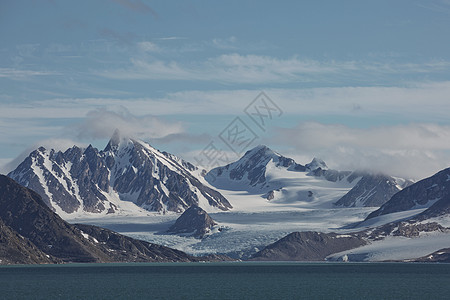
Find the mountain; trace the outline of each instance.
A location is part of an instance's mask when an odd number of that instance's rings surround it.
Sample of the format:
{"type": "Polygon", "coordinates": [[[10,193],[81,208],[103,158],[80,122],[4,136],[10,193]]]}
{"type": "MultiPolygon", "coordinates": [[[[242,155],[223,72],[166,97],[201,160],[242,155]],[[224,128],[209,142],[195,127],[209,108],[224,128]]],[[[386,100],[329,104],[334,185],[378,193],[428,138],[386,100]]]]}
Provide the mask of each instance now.
{"type": "Polygon", "coordinates": [[[184,212],[168,230],[169,233],[182,234],[187,234],[194,237],[198,238],[202,238],[211,231],[214,226],[217,225],[214,221],[208,214],[208,213],[201,208],[197,206],[192,206],[184,212]]]}
{"type": "Polygon", "coordinates": [[[237,161],[222,167],[217,167],[208,172],[205,178],[210,184],[219,189],[228,190],[240,190],[263,195],[261,196],[270,201],[283,201],[291,203],[297,201],[312,203],[328,202],[333,203],[337,206],[350,207],[378,207],[385,203],[393,195],[409,184],[410,182],[400,178],[395,178],[387,175],[358,171],[341,171],[329,169],[323,160],[316,158],[306,165],[297,164],[293,159],[285,157],[265,146],[261,145],[248,151],[237,161]]]}
{"type": "Polygon", "coordinates": [[[408,211],[412,211],[418,209],[426,209],[418,217],[423,219],[435,217],[444,214],[450,213],[450,168],[447,168],[430,177],[424,179],[408,187],[397,193],[387,202],[378,209],[367,216],[366,220],[393,213],[408,211]]]}
{"type": "Polygon", "coordinates": [[[229,180],[232,182],[239,182],[252,187],[263,188],[266,184],[266,172],[267,166],[270,162],[276,167],[280,167],[295,171],[305,171],[306,167],[296,163],[293,159],[285,157],[273,151],[265,145],[260,145],[244,153],[242,158],[235,162],[222,167],[215,168],[208,172],[205,179],[212,184],[220,184],[220,182],[215,183],[217,178],[229,180]]]}
{"type": "MultiPolygon", "coordinates": [[[[37,193],[20,185],[8,177],[0,175],[0,223],[2,231],[0,247],[7,245],[7,249],[11,249],[12,245],[17,245],[24,256],[37,263],[62,261],[63,262],[163,262],[186,261],[198,261],[202,258],[196,258],[177,250],[133,239],[99,227],[87,225],[72,225],[64,221],[48,207],[37,193]]],[[[13,261],[17,253],[12,253],[13,261]]],[[[30,262],[17,260],[19,262],[30,262]]]]}
{"type": "Polygon", "coordinates": [[[413,260],[409,260],[407,261],[420,262],[433,262],[446,263],[450,263],[450,248],[444,248],[422,257],[413,260]]]}
{"type": "Polygon", "coordinates": [[[116,131],[104,150],[100,151],[90,145],[85,149],[75,146],[63,152],[45,149],[41,147],[32,152],[17,168],[7,175],[21,184],[34,190],[42,197],[46,204],[59,214],[63,216],[82,212],[107,214],[116,212],[127,206],[123,201],[131,202],[146,210],[163,212],[168,211],[181,212],[193,205],[197,205],[207,209],[214,209],[227,210],[232,208],[231,204],[218,192],[204,185],[192,172],[198,169],[191,164],[168,153],[159,151],[144,142],[128,138],[124,138],[116,131]]]}
{"type": "MultiPolygon", "coordinates": [[[[250,260],[275,261],[370,261],[394,260],[414,261],[416,256],[410,256],[416,253],[426,254],[428,249],[439,249],[439,245],[429,244],[437,236],[444,240],[439,243],[444,244],[448,239],[450,229],[435,222],[421,223],[407,220],[394,222],[354,232],[336,233],[325,233],[312,231],[294,232],[267,246],[252,256],[250,260]],[[415,248],[411,250],[407,243],[403,249],[401,245],[410,241],[415,244],[415,248]],[[397,255],[398,259],[389,258],[397,255]]],[[[440,260],[445,258],[444,252],[448,255],[448,251],[441,250],[440,260]]],[[[435,257],[438,262],[438,256],[435,257]]]]}
{"type": "Polygon", "coordinates": [[[295,232],[288,235],[263,249],[252,256],[251,260],[274,261],[323,261],[328,255],[346,250],[352,249],[367,244],[367,241],[358,234],[348,234],[342,235],[334,233],[325,233],[309,231],[307,232],[295,232]]]}
{"type": "Polygon", "coordinates": [[[411,181],[400,179],[402,178],[395,178],[387,175],[379,174],[372,174],[367,173],[361,174],[361,178],[352,189],[335,203],[338,206],[353,207],[357,206],[374,207],[379,207],[385,203],[395,194],[407,186],[411,184],[411,181]]]}
{"type": "Polygon", "coordinates": [[[0,265],[17,264],[37,264],[54,263],[61,262],[57,259],[51,257],[43,252],[27,239],[16,232],[8,226],[4,224],[0,218],[0,265]]]}

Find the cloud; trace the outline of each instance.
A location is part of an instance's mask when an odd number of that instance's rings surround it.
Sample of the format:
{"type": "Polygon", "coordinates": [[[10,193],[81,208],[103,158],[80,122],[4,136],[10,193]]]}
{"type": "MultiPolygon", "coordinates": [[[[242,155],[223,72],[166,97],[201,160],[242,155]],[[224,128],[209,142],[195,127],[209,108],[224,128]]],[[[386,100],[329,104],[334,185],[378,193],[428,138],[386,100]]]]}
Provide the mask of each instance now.
{"type": "Polygon", "coordinates": [[[429,0],[425,1],[417,2],[416,5],[423,8],[436,12],[445,14],[449,15],[450,13],[450,1],[448,0],[429,0]]]}
{"type": "Polygon", "coordinates": [[[207,143],[211,140],[211,136],[207,134],[201,133],[203,134],[193,134],[182,132],[184,133],[177,133],[169,134],[165,136],[157,138],[152,138],[152,142],[163,144],[177,143],[196,144],[207,143]]]}
{"type": "MultiPolygon", "coordinates": [[[[433,122],[448,123],[450,119],[450,102],[448,98],[450,91],[450,81],[446,82],[411,83],[407,86],[399,87],[355,87],[284,89],[265,89],[266,94],[284,111],[289,115],[300,115],[321,117],[328,116],[355,117],[359,118],[359,123],[363,124],[376,118],[384,122],[394,123],[405,122],[433,122]]],[[[190,90],[168,93],[159,97],[134,98],[130,97],[112,98],[62,98],[58,97],[41,101],[30,101],[25,104],[21,103],[0,103],[0,118],[7,118],[13,115],[15,119],[32,118],[82,118],[90,111],[100,107],[126,107],[132,114],[139,115],[144,111],[151,111],[153,115],[178,114],[186,115],[199,114],[216,115],[241,114],[244,108],[259,94],[260,90],[256,89],[237,89],[235,90],[190,90]]]]}
{"type": "MultiPolygon", "coordinates": [[[[323,158],[333,168],[350,170],[361,167],[382,170],[401,176],[420,178],[446,167],[450,161],[448,154],[448,127],[450,123],[450,103],[447,98],[450,93],[450,82],[429,82],[425,83],[413,83],[400,87],[358,87],[279,89],[266,89],[266,93],[284,112],[278,123],[271,124],[270,131],[277,125],[292,126],[278,131],[278,135],[261,141],[284,154],[299,158],[301,163],[309,162],[315,155],[323,158]],[[311,123],[302,123],[296,127],[291,125],[305,119],[318,121],[311,123]],[[318,122],[334,122],[342,124],[333,126],[318,122]]],[[[216,134],[235,116],[244,116],[243,109],[259,94],[260,90],[245,89],[241,90],[190,90],[164,94],[160,97],[146,98],[55,98],[42,101],[31,101],[24,103],[1,101],[0,109],[0,135],[3,157],[11,157],[35,141],[50,136],[61,136],[64,125],[76,123],[62,135],[89,142],[109,138],[116,127],[126,132],[155,144],[168,151],[178,153],[183,144],[192,141],[187,148],[201,150],[209,140],[201,133],[216,134]],[[166,121],[162,115],[182,115],[186,123],[166,121]],[[203,119],[206,127],[198,126],[203,119]]]]}
{"type": "Polygon", "coordinates": [[[84,140],[107,139],[111,137],[115,129],[119,129],[122,135],[132,137],[143,139],[162,138],[167,136],[184,132],[184,130],[181,122],[170,122],[154,116],[150,115],[137,116],[132,114],[123,107],[115,111],[109,110],[105,108],[90,111],[82,121],[74,126],[69,127],[68,131],[72,133],[79,139],[84,140]]]}
{"type": "MultiPolygon", "coordinates": [[[[373,86],[375,80],[382,82],[387,82],[387,76],[402,74],[409,76],[416,74],[445,72],[450,66],[450,62],[444,60],[432,61],[421,63],[396,63],[398,64],[360,61],[322,61],[310,59],[303,59],[296,56],[285,59],[261,55],[244,55],[232,53],[204,59],[200,61],[181,62],[174,60],[148,59],[134,57],[130,59],[130,65],[126,68],[98,71],[94,71],[95,75],[107,78],[121,80],[174,80],[197,81],[209,81],[238,84],[244,84],[318,82],[322,84],[335,84],[342,81],[347,82],[351,80],[357,81],[360,86],[364,81],[373,86]]],[[[158,49],[151,42],[148,48],[152,50],[158,49]]]]}
{"type": "Polygon", "coordinates": [[[18,156],[13,159],[0,159],[0,174],[6,174],[17,168],[18,165],[23,162],[26,157],[33,151],[42,146],[47,149],[53,149],[56,151],[64,151],[76,145],[80,147],[86,147],[86,145],[77,141],[72,140],[68,139],[51,138],[49,139],[44,139],[36,142],[31,145],[21,152],[18,156]]]}
{"type": "Polygon", "coordinates": [[[277,128],[275,136],[271,138],[277,143],[290,146],[292,152],[301,155],[319,156],[326,161],[331,167],[350,170],[363,169],[416,179],[431,175],[440,170],[450,166],[450,126],[431,124],[417,124],[401,125],[366,128],[352,128],[342,125],[329,125],[316,122],[303,122],[292,128],[277,128]]]}
{"type": "Polygon", "coordinates": [[[133,11],[139,12],[142,13],[148,13],[152,15],[154,17],[158,17],[158,14],[149,6],[140,0],[112,0],[115,2],[133,11]]]}
{"type": "Polygon", "coordinates": [[[138,42],[138,47],[141,51],[148,52],[160,52],[161,50],[161,48],[156,44],[148,41],[138,42]]]}
{"type": "Polygon", "coordinates": [[[27,78],[33,76],[44,76],[55,75],[59,75],[59,73],[46,71],[25,70],[20,69],[8,68],[0,68],[0,78],[3,78],[16,79],[14,80],[27,78]]]}
{"type": "Polygon", "coordinates": [[[187,39],[186,37],[170,36],[166,37],[162,37],[156,39],[160,40],[183,40],[187,39]]]}
{"type": "MultiPolygon", "coordinates": [[[[286,59],[279,59],[266,56],[232,54],[228,54],[217,57],[208,59],[202,62],[194,62],[187,65],[173,61],[153,60],[149,61],[141,59],[133,58],[130,60],[131,66],[126,69],[112,70],[96,72],[97,75],[113,79],[119,79],[132,80],[139,79],[143,80],[147,79],[162,80],[181,80],[220,81],[228,83],[264,83],[273,81],[282,82],[286,82],[303,79],[300,75],[315,73],[322,73],[337,72],[340,68],[353,69],[353,63],[335,64],[326,64],[311,60],[300,60],[296,58],[286,59]]],[[[307,80],[306,77],[302,80],[307,80]]]]}
{"type": "Polygon", "coordinates": [[[99,33],[102,37],[115,40],[123,44],[131,44],[136,37],[135,34],[131,33],[132,32],[123,33],[113,30],[109,28],[102,28],[99,33]]]}
{"type": "MultiPolygon", "coordinates": [[[[185,133],[182,122],[171,122],[158,117],[147,115],[137,116],[132,114],[126,109],[122,107],[117,107],[113,109],[102,108],[89,111],[83,119],[71,125],[65,127],[53,126],[44,127],[38,122],[27,121],[21,126],[5,121],[0,121],[0,128],[5,129],[5,132],[0,132],[0,139],[12,143],[15,139],[21,142],[20,145],[9,145],[22,151],[15,159],[4,159],[0,158],[0,172],[7,173],[15,168],[34,150],[41,146],[58,151],[64,151],[74,145],[84,147],[88,144],[94,144],[111,137],[115,129],[119,129],[121,135],[140,139],[160,145],[165,145],[177,143],[183,146],[189,146],[206,143],[210,138],[207,134],[199,134],[185,133]],[[46,133],[51,136],[67,136],[72,139],[62,138],[44,138],[46,133]],[[22,143],[25,139],[28,143],[22,143]],[[31,136],[36,137],[34,140],[31,136]]],[[[12,152],[11,154],[16,155],[16,153],[12,152]]]]}
{"type": "Polygon", "coordinates": [[[237,41],[237,38],[233,36],[230,37],[225,39],[216,38],[212,40],[212,45],[215,47],[219,49],[228,50],[232,49],[233,50],[237,49],[237,44],[236,46],[237,41]]]}

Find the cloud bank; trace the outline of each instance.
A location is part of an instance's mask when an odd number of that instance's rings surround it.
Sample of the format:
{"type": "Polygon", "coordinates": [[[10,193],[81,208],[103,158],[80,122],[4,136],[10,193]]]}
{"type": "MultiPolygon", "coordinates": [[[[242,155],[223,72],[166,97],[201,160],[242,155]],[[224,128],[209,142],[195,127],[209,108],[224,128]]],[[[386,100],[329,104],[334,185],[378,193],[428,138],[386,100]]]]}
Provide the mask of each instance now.
{"type": "Polygon", "coordinates": [[[289,146],[292,155],[302,157],[306,155],[320,157],[326,161],[330,167],[343,170],[350,170],[361,169],[384,173],[409,178],[418,179],[429,176],[442,169],[450,167],[450,126],[444,126],[433,124],[416,124],[387,126],[363,129],[359,128],[352,128],[342,125],[330,125],[313,122],[303,122],[292,128],[278,128],[273,139],[277,143],[289,146]]]}
{"type": "Polygon", "coordinates": [[[76,125],[69,127],[69,131],[73,132],[79,140],[106,139],[111,137],[115,129],[118,129],[122,135],[132,137],[143,139],[160,139],[170,135],[179,134],[184,132],[181,122],[170,122],[154,116],[150,115],[137,116],[132,114],[125,108],[115,111],[109,110],[105,108],[94,110],[87,113],[86,118],[76,125]]]}

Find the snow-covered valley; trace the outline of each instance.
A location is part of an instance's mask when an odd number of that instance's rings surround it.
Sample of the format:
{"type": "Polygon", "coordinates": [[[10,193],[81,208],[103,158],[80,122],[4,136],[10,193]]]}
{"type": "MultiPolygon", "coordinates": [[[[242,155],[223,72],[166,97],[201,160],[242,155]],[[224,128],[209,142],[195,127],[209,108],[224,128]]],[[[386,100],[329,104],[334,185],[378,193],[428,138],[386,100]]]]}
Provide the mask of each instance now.
{"type": "Polygon", "coordinates": [[[325,209],[309,209],[299,207],[281,205],[272,210],[264,210],[260,208],[254,211],[240,211],[218,212],[209,214],[218,224],[222,231],[214,230],[212,234],[200,240],[192,237],[186,237],[165,233],[180,215],[176,214],[168,214],[148,213],[144,216],[125,215],[121,216],[84,217],[80,216],[72,219],[66,219],[72,223],[82,223],[95,225],[107,228],[128,236],[171,247],[196,255],[201,255],[213,253],[224,253],[232,256],[245,258],[290,233],[296,231],[319,231],[326,232],[349,231],[341,228],[362,220],[375,208],[347,208],[325,209]]]}

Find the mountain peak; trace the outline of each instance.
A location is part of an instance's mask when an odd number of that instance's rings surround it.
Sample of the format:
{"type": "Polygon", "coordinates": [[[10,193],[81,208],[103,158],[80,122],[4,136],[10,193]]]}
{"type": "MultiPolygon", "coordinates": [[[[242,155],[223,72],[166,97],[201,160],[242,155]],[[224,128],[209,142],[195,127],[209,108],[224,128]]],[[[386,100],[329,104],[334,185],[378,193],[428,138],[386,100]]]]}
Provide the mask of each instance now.
{"type": "MultiPolygon", "coordinates": [[[[266,186],[266,169],[269,165],[279,168],[285,168],[291,171],[305,171],[305,167],[296,163],[293,159],[283,156],[264,145],[258,145],[244,154],[239,160],[222,167],[213,168],[205,177],[208,182],[214,182],[216,177],[228,178],[232,181],[248,181],[248,184],[253,187],[260,186],[266,186]]],[[[214,183],[217,185],[221,183],[214,183]]]]}
{"type": "Polygon", "coordinates": [[[181,212],[193,205],[203,205],[223,210],[228,210],[233,206],[218,192],[208,187],[199,181],[196,174],[191,172],[196,169],[193,165],[182,160],[173,155],[163,153],[144,142],[123,136],[117,129],[103,152],[90,145],[85,149],[74,147],[63,152],[50,152],[42,150],[35,150],[13,171],[7,175],[39,193],[48,206],[52,207],[56,212],[64,216],[86,212],[107,214],[122,210],[126,206],[118,205],[116,199],[132,202],[141,208],[154,211],[168,211],[181,212]]]}
{"type": "Polygon", "coordinates": [[[244,157],[254,156],[256,154],[267,156],[268,155],[272,156],[273,155],[277,155],[274,151],[265,145],[259,145],[245,152],[244,157]]]}
{"type": "Polygon", "coordinates": [[[105,149],[104,150],[105,152],[109,151],[113,151],[117,149],[120,143],[121,139],[121,135],[119,129],[116,128],[112,136],[105,149]]]}
{"type": "Polygon", "coordinates": [[[306,168],[310,170],[315,170],[319,168],[320,168],[323,170],[327,170],[328,168],[328,167],[325,162],[321,159],[315,157],[310,163],[305,165],[306,168]]]}

